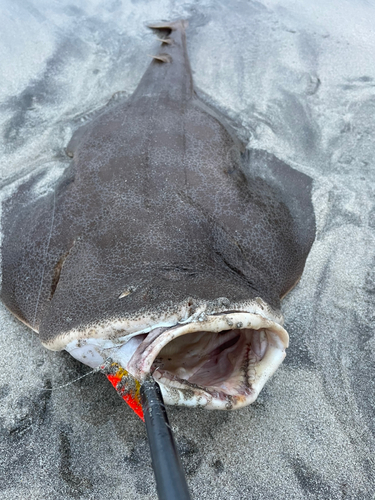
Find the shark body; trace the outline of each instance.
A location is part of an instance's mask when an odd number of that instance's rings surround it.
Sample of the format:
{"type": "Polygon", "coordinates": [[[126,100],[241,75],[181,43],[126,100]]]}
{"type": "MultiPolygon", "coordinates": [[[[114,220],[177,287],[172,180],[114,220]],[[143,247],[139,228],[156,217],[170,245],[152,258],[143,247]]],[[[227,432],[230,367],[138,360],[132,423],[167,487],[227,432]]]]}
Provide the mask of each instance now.
{"type": "Polygon", "coordinates": [[[47,348],[55,350],[65,349],[86,364],[95,368],[110,358],[141,382],[150,372],[161,386],[164,400],[171,404],[223,409],[239,408],[254,401],[265,383],[284,359],[288,338],[280,311],[280,300],[299,280],[315,235],[315,222],[311,196],[311,179],[264,151],[244,149],[219,112],[207,107],[195,94],[186,46],[184,21],[154,25],[162,37],[160,53],[155,56],[132,96],[128,100],[109,107],[74,134],[66,150],[73,161],[57,183],[48,189],[40,190],[40,177],[29,178],[3,205],[2,300],[12,313],[34,330],[47,348]]]}

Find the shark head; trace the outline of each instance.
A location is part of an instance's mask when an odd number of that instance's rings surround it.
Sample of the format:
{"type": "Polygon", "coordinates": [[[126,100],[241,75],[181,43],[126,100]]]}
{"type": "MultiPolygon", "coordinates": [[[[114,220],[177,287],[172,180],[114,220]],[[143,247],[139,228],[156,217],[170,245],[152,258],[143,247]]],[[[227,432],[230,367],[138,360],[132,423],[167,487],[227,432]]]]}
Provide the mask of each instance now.
{"type": "MultiPolygon", "coordinates": [[[[195,313],[187,317],[188,308],[180,310],[180,318],[176,323],[176,317],[162,318],[156,323],[122,337],[114,337],[113,332],[133,329],[131,324],[108,324],[96,330],[95,337],[87,337],[88,331],[79,333],[80,338],[70,341],[65,348],[75,358],[94,368],[112,361],[122,367],[140,383],[150,375],[159,383],[165,403],[173,405],[227,410],[241,408],[254,402],[264,385],[283,361],[288,343],[288,334],[276,320],[280,321],[280,316],[274,314],[272,319],[271,309],[259,299],[242,305],[242,311],[236,303],[236,310],[214,312],[206,305],[201,305],[195,313]]],[[[224,304],[227,299],[220,299],[224,304]]]]}

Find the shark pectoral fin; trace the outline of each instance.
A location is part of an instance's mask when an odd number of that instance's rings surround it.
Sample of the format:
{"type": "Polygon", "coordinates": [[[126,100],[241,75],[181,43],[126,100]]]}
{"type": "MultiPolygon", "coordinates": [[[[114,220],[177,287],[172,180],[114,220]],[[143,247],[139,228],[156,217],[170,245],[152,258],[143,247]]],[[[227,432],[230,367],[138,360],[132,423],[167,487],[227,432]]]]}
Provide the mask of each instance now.
{"type": "Polygon", "coordinates": [[[294,237],[297,241],[298,245],[298,250],[305,260],[315,238],[315,218],[311,195],[312,191],[312,179],[307,175],[294,169],[273,155],[262,150],[252,149],[248,149],[246,157],[246,170],[249,177],[257,177],[261,178],[271,187],[272,187],[279,198],[287,207],[292,217],[294,228],[294,237]]]}
{"type": "Polygon", "coordinates": [[[14,195],[3,203],[2,229],[7,243],[2,250],[2,280],[1,299],[9,310],[23,322],[38,332],[41,316],[44,311],[48,308],[57,284],[58,274],[61,268],[64,257],[72,246],[73,238],[68,233],[62,236],[56,232],[61,204],[74,179],[72,170],[68,167],[53,188],[49,185],[48,172],[39,173],[19,186],[14,195]]]}

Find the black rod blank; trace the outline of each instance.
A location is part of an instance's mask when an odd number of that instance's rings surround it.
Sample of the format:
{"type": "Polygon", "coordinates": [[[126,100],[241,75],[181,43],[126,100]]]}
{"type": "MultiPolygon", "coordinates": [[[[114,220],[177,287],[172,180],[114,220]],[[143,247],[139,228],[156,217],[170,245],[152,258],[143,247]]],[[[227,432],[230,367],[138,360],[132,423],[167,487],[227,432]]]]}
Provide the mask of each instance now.
{"type": "Polygon", "coordinates": [[[152,377],[148,377],[143,383],[140,390],[141,398],[148,438],[151,454],[152,464],[155,476],[158,496],[159,500],[191,500],[184,473],[168,418],[160,389],[158,385],[152,377]]]}

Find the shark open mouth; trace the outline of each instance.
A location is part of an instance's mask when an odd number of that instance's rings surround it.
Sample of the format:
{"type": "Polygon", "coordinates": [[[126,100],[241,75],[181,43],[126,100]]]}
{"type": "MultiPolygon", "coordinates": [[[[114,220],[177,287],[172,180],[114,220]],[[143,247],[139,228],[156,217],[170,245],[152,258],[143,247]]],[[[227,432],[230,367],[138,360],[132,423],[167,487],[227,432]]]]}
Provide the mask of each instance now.
{"type": "Polygon", "coordinates": [[[168,384],[174,381],[203,389],[217,397],[224,397],[228,395],[245,394],[249,393],[251,382],[255,375],[255,366],[263,359],[267,345],[267,338],[264,330],[235,329],[218,332],[199,332],[187,334],[174,340],[162,349],[152,365],[152,373],[155,379],[168,384]]]}
{"type": "Polygon", "coordinates": [[[288,345],[288,334],[280,325],[257,314],[234,312],[201,317],[170,327],[159,326],[147,333],[134,333],[131,338],[114,345],[113,341],[98,339],[87,339],[71,342],[66,348],[74,357],[91,366],[96,366],[108,358],[118,363],[140,382],[150,373],[160,385],[164,400],[168,404],[183,406],[203,406],[209,409],[230,409],[239,408],[254,402],[268,378],[274,373],[285,357],[285,349],[288,345]]]}

